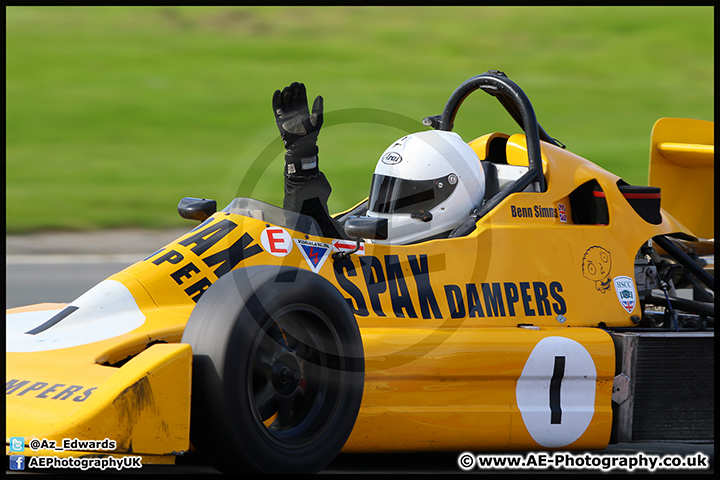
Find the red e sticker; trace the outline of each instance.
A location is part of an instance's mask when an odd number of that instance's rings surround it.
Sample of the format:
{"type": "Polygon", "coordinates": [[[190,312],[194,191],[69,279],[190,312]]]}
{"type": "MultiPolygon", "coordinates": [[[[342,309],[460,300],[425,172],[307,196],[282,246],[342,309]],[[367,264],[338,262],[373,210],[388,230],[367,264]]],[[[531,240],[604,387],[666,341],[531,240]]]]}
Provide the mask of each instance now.
{"type": "Polygon", "coordinates": [[[292,238],[286,230],[280,227],[268,227],[262,232],[260,240],[265,251],[277,257],[282,257],[287,255],[292,251],[293,245],[292,238]]]}

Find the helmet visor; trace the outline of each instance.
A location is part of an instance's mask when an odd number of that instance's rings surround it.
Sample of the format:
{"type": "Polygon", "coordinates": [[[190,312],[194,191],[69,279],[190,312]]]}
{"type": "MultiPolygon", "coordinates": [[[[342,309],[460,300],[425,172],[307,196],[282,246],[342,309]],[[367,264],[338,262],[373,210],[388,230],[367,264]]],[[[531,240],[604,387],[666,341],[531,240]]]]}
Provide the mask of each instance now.
{"type": "Polygon", "coordinates": [[[425,180],[410,180],[378,174],[373,174],[369,198],[368,210],[380,213],[417,213],[423,211],[429,211],[447,199],[453,192],[457,184],[457,175],[451,174],[437,179],[425,180]]]}

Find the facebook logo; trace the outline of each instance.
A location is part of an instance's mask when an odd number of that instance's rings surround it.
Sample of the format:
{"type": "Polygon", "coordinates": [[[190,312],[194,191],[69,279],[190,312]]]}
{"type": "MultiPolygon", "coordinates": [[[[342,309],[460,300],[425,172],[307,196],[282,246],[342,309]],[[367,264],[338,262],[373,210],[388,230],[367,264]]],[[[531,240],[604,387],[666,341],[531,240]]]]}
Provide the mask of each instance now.
{"type": "Polygon", "coordinates": [[[25,468],[25,456],[23,455],[10,455],[10,470],[24,470],[25,468]]]}

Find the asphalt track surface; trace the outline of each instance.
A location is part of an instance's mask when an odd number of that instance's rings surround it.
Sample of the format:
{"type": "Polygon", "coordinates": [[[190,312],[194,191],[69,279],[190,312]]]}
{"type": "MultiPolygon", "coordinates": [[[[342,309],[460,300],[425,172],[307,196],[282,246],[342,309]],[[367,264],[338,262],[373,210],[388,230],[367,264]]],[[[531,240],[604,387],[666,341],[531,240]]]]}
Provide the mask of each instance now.
{"type": "MultiPolygon", "coordinates": [[[[42,302],[70,302],[106,277],[147,256],[191,229],[193,224],[186,229],[152,232],[137,230],[124,230],[107,232],[81,233],[60,232],[6,237],[6,307],[10,308],[42,302]]],[[[433,452],[429,453],[371,454],[341,454],[321,474],[365,474],[378,473],[413,474],[498,473],[502,474],[535,473],[547,474],[568,473],[573,474],[606,473],[601,467],[585,469],[561,468],[505,468],[481,469],[476,465],[467,471],[460,468],[458,463],[461,452],[433,452]]],[[[652,473],[665,474],[714,474],[714,444],[643,443],[631,444],[612,444],[605,450],[593,452],[570,452],[578,463],[583,462],[583,455],[590,454],[594,458],[589,462],[599,464],[604,456],[632,458],[655,456],[661,460],[680,457],[691,458],[698,452],[706,456],[709,468],[696,470],[680,469],[657,469],[652,473]]],[[[107,471],[103,473],[202,474],[219,473],[193,456],[183,458],[174,466],[144,466],[139,470],[107,471]]],[[[636,474],[651,473],[646,469],[639,468],[631,472],[636,474]]],[[[527,453],[519,452],[510,454],[528,460],[527,453]]],[[[64,470],[56,473],[82,473],[77,470],[64,470]]],[[[624,470],[611,470],[610,473],[628,473],[624,470]]],[[[472,451],[473,456],[484,453],[472,451]]],[[[8,469],[5,473],[17,473],[8,469]]]]}

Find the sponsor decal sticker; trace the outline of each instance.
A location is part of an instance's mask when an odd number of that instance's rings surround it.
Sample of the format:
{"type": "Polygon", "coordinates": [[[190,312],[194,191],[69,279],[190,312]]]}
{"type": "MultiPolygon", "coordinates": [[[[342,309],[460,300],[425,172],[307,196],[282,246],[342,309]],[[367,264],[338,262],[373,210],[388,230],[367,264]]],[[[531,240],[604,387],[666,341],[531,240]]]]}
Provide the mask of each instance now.
{"type": "Polygon", "coordinates": [[[627,312],[631,313],[635,307],[636,301],[635,288],[633,279],[627,276],[618,276],[613,279],[617,296],[620,303],[627,312]]]}
{"type": "Polygon", "coordinates": [[[226,218],[217,222],[215,217],[209,218],[171,247],[165,247],[152,254],[144,260],[164,269],[171,269],[170,278],[183,289],[184,293],[196,303],[201,296],[213,283],[213,278],[201,274],[200,260],[208,267],[213,268],[214,275],[218,278],[232,270],[246,259],[263,252],[263,248],[247,231],[231,243],[227,238],[232,238],[239,234],[228,236],[239,226],[226,218]],[[226,249],[210,254],[206,253],[219,243],[230,246],[226,249]]]}
{"type": "Polygon", "coordinates": [[[267,227],[261,234],[261,242],[263,249],[272,255],[278,257],[283,257],[287,255],[292,251],[293,245],[292,238],[286,230],[280,227],[267,227]]]}
{"type": "Polygon", "coordinates": [[[332,250],[332,245],[320,242],[302,239],[295,239],[295,242],[309,266],[314,273],[318,273],[332,250]]]}
{"type": "MultiPolygon", "coordinates": [[[[79,385],[71,385],[55,383],[51,381],[46,382],[15,378],[6,381],[6,395],[22,396],[56,400],[64,400],[78,402],[83,402],[98,388],[79,385]]],[[[24,437],[12,437],[21,439],[24,437]]],[[[20,447],[19,443],[15,446],[20,447]]],[[[24,450],[24,443],[22,447],[24,450]]]]}
{"type": "Polygon", "coordinates": [[[568,311],[563,285],[558,281],[495,282],[436,285],[431,280],[430,258],[427,254],[402,256],[396,255],[376,256],[366,254],[361,256],[350,256],[334,263],[334,273],[339,286],[355,315],[366,317],[372,313],[380,317],[388,316],[383,306],[384,299],[390,299],[394,316],[399,317],[431,319],[453,318],[518,317],[552,317],[562,324],[568,311]]]}
{"type": "Polygon", "coordinates": [[[402,158],[400,154],[396,152],[387,152],[382,155],[381,160],[384,163],[390,165],[394,165],[399,164],[402,160],[402,158]]]}
{"type": "MultiPolygon", "coordinates": [[[[356,242],[349,240],[333,240],[332,244],[333,248],[333,252],[337,252],[350,251],[354,250],[356,246],[356,242]]],[[[359,249],[355,253],[359,255],[364,255],[365,251],[365,247],[364,243],[361,243],[359,249]]]]}

